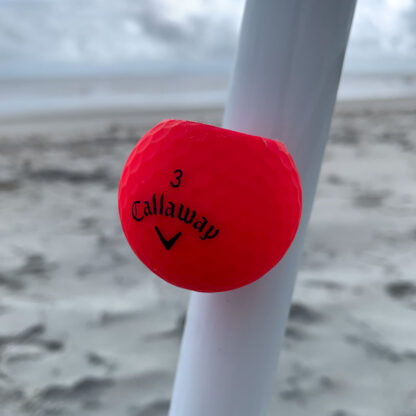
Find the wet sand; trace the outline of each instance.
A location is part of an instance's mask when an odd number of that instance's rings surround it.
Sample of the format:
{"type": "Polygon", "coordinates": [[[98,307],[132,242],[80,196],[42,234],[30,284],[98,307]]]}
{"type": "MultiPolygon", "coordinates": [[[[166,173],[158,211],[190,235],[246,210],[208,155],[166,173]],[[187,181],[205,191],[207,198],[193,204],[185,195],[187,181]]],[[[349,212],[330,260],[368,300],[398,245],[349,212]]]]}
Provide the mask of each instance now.
{"type": "MultiPolygon", "coordinates": [[[[137,260],[126,243],[118,221],[116,198],[118,179],[125,160],[140,136],[158,120],[173,117],[220,124],[222,109],[214,106],[210,108],[150,111],[118,111],[2,119],[0,132],[0,416],[46,415],[159,416],[167,414],[186,309],[188,294],[156,278],[137,260]]],[[[416,416],[416,99],[340,103],[337,107],[326,153],[287,330],[285,347],[281,356],[269,415],[378,416],[416,416]]]]}

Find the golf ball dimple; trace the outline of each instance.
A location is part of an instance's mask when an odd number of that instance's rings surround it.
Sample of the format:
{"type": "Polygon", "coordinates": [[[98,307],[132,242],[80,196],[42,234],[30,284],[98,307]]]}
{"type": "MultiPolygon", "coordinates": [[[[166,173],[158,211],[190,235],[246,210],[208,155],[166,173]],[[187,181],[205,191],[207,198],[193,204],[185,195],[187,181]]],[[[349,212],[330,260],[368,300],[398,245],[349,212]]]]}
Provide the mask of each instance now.
{"type": "Polygon", "coordinates": [[[276,141],[190,121],[167,120],[160,123],[143,136],[134,148],[125,165],[120,181],[118,197],[120,219],[123,231],[132,249],[147,267],[163,279],[180,287],[203,292],[216,292],[234,289],[255,281],[276,265],[286,252],[294,238],[300,221],[302,205],[301,185],[294,162],[283,144],[276,141]]]}

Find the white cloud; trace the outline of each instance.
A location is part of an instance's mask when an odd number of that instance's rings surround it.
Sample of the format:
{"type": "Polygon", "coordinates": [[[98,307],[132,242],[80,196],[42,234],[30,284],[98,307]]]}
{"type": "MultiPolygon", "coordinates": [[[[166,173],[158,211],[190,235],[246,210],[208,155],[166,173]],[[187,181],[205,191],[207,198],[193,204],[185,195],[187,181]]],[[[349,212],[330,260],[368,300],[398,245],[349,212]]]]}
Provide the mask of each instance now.
{"type": "MultiPolygon", "coordinates": [[[[22,0],[3,0],[0,4],[0,62],[9,62],[38,60],[46,62],[81,63],[109,63],[154,61],[211,62],[231,59],[236,45],[237,33],[241,18],[243,5],[243,0],[189,0],[185,1],[171,0],[22,0]]],[[[406,61],[416,51],[416,0],[358,0],[346,66],[352,68],[386,66],[391,60],[406,61]]]]}

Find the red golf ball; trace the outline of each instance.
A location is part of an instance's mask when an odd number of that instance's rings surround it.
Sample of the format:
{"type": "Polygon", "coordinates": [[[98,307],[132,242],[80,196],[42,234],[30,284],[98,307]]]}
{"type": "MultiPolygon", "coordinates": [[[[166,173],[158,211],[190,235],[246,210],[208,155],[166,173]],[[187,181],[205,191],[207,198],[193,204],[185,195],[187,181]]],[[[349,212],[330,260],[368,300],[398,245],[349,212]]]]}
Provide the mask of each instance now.
{"type": "Polygon", "coordinates": [[[294,162],[283,144],[277,141],[194,122],[177,120],[167,120],[160,123],[143,136],[131,153],[125,165],[120,181],[118,199],[121,224],[127,240],[135,253],[147,267],[160,277],[177,286],[201,292],[215,292],[235,289],[257,280],[279,262],[294,239],[300,221],[302,200],[301,185],[294,162]]]}

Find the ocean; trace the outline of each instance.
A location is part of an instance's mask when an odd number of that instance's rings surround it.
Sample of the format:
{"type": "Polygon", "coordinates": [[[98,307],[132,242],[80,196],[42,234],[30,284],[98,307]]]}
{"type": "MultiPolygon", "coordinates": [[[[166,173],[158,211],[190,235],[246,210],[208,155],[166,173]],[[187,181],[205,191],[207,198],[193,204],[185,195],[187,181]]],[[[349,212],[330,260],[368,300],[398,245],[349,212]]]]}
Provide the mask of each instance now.
{"type": "MultiPolygon", "coordinates": [[[[224,107],[230,78],[230,72],[212,72],[188,72],[144,74],[130,72],[111,74],[102,72],[60,76],[43,76],[8,79],[0,79],[0,119],[28,116],[38,116],[65,113],[81,113],[85,111],[105,111],[113,109],[124,110],[167,110],[177,108],[186,109],[224,107]]],[[[416,96],[416,74],[351,74],[345,73],[340,84],[338,99],[342,101],[409,97],[416,96]]]]}

